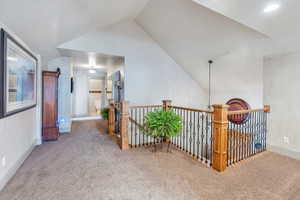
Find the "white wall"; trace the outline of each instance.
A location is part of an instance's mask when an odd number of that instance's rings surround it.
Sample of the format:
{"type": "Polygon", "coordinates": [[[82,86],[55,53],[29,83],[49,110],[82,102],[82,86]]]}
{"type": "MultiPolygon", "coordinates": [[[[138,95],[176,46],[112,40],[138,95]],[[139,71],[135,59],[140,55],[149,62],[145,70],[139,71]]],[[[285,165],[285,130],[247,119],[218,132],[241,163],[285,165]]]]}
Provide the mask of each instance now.
{"type": "Polygon", "coordinates": [[[263,60],[262,56],[257,55],[249,48],[241,48],[233,51],[214,60],[214,64],[212,66],[212,104],[225,104],[229,99],[234,98],[241,98],[248,102],[252,109],[259,108],[263,108],[263,60]]]}
{"type": "Polygon", "coordinates": [[[299,96],[300,86],[300,52],[297,53],[273,57],[265,60],[264,63],[264,103],[271,105],[271,111],[269,125],[269,136],[268,140],[270,145],[270,149],[277,152],[300,159],[300,131],[299,127],[300,117],[300,110],[299,112],[300,104],[299,96]],[[284,142],[284,138],[285,136],[289,138],[289,144],[284,142]]]}
{"type": "Polygon", "coordinates": [[[125,98],[132,104],[148,105],[151,104],[161,104],[161,100],[166,99],[172,99],[174,104],[195,107],[199,107],[203,108],[206,104],[207,94],[180,66],[176,64],[172,58],[168,56],[166,52],[161,49],[159,45],[150,38],[135,22],[130,21],[117,24],[107,28],[90,33],[60,46],[60,48],[71,49],[90,52],[95,52],[123,56],[125,56],[125,98]]]}
{"type": "Polygon", "coordinates": [[[71,81],[70,83],[72,65],[71,60],[71,58],[65,57],[60,57],[55,59],[48,62],[48,65],[47,70],[54,71],[56,71],[58,67],[59,69],[60,67],[61,73],[59,77],[58,88],[58,112],[59,128],[59,132],[62,133],[70,132],[71,130],[71,122],[72,124],[71,118],[72,100],[72,96],[70,91],[71,87],[71,81]]]}
{"type": "MultiPolygon", "coordinates": [[[[36,145],[41,143],[41,135],[40,116],[41,118],[40,109],[40,65],[38,71],[38,105],[37,107],[14,115],[0,120],[0,134],[1,136],[0,143],[0,191],[13,175],[30,153],[34,147],[36,145]],[[2,165],[2,161],[5,157],[6,161],[6,165],[4,166],[2,165]]],[[[21,40],[6,27],[0,23],[0,28],[5,28],[6,32],[7,31],[23,45],[28,49],[29,49],[21,40]]]]}

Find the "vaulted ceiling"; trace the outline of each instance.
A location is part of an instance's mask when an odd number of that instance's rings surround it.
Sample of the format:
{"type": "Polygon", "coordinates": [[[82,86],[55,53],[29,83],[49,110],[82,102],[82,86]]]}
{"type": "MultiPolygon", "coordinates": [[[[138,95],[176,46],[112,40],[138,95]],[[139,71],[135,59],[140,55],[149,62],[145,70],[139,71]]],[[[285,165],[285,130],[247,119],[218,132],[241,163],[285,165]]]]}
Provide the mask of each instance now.
{"type": "Polygon", "coordinates": [[[272,50],[264,51],[264,55],[300,50],[299,39],[300,29],[296,21],[300,16],[298,9],[300,5],[300,0],[253,0],[249,1],[233,0],[116,0],[10,0],[0,0],[0,20],[18,35],[35,51],[43,56],[46,61],[59,55],[56,48],[61,44],[71,40],[100,27],[105,27],[123,20],[134,19],[165,49],[167,53],[182,65],[198,65],[200,58],[204,59],[213,58],[220,56],[235,48],[245,45],[253,44],[257,41],[272,50]],[[271,2],[278,2],[282,7],[276,12],[267,14],[262,12],[264,7],[271,2]]]}
{"type": "Polygon", "coordinates": [[[300,0],[250,0],[246,1],[240,0],[192,0],[206,7],[227,17],[262,33],[268,36],[269,38],[265,45],[269,47],[263,55],[270,55],[286,53],[300,50],[300,27],[297,20],[300,19],[300,11],[299,13],[300,4],[300,0]],[[279,9],[273,12],[264,13],[264,9],[273,4],[279,5],[279,9]]]}
{"type": "Polygon", "coordinates": [[[231,50],[246,45],[255,41],[267,38],[265,35],[215,12],[197,4],[190,0],[151,0],[137,18],[136,21],[168,52],[181,66],[192,65],[199,66],[202,60],[212,59],[223,55],[227,53],[231,50]]]}
{"type": "Polygon", "coordinates": [[[19,36],[36,52],[42,55],[45,61],[58,56],[58,53],[56,47],[60,44],[75,38],[96,28],[113,24],[125,19],[134,19],[139,12],[143,9],[148,0],[64,0],[0,0],[0,21],[6,25],[19,36]]]}

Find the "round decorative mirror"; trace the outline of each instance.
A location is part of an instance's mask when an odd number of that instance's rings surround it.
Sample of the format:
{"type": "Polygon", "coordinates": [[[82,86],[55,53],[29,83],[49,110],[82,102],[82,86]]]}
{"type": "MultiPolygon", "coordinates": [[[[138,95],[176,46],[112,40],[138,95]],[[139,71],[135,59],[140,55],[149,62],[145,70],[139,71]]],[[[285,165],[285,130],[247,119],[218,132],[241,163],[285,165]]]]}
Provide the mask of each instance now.
{"type": "MultiPolygon", "coordinates": [[[[229,111],[246,110],[251,109],[249,104],[244,100],[239,98],[235,98],[231,99],[225,104],[229,105],[229,111]]],[[[241,114],[229,115],[228,120],[233,123],[238,124],[242,124],[246,122],[247,122],[248,118],[249,118],[249,114],[248,113],[246,114],[241,114]]]]}

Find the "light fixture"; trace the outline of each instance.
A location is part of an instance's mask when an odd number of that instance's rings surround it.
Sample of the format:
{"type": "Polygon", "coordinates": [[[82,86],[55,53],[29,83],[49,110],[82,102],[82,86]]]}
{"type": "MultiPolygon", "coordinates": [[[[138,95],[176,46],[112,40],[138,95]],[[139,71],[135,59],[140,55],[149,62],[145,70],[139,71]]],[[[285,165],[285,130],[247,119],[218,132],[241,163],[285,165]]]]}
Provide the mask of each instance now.
{"type": "Polygon", "coordinates": [[[211,69],[213,62],[214,61],[210,60],[208,61],[209,65],[209,78],[208,76],[209,82],[209,90],[208,105],[208,109],[211,109],[211,89],[212,75],[212,70],[211,69]]]}
{"type": "Polygon", "coordinates": [[[94,74],[96,73],[96,70],[92,69],[91,70],[90,68],[89,73],[94,74]]]}
{"type": "Polygon", "coordinates": [[[17,61],[19,60],[15,57],[9,57],[11,56],[7,57],[7,60],[16,62],[17,61]]]}
{"type": "Polygon", "coordinates": [[[268,5],[266,8],[265,6],[264,12],[267,13],[275,11],[278,9],[279,9],[280,5],[278,4],[272,4],[268,5]]]}

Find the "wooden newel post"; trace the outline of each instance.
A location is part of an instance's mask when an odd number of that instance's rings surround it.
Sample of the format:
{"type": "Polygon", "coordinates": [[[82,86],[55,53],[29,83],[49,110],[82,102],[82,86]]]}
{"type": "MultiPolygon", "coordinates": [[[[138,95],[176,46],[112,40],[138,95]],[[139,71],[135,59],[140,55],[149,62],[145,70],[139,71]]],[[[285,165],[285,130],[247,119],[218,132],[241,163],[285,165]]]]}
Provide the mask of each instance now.
{"type": "Polygon", "coordinates": [[[264,111],[268,113],[272,110],[271,109],[270,105],[264,105],[264,111]]]}
{"type": "Polygon", "coordinates": [[[113,136],[115,131],[115,110],[114,103],[111,101],[109,104],[109,109],[108,124],[108,132],[110,136],[113,136]]]}
{"type": "Polygon", "coordinates": [[[213,105],[214,110],[213,113],[213,156],[212,167],[216,170],[220,172],[222,172],[226,169],[227,165],[227,149],[228,129],[228,110],[229,106],[227,105],[213,105]]]}
{"type": "Polygon", "coordinates": [[[120,140],[119,142],[121,150],[128,150],[129,148],[128,132],[129,116],[129,103],[125,101],[124,100],[121,104],[121,119],[120,126],[120,140]]]}
{"type": "Polygon", "coordinates": [[[172,101],[170,100],[163,100],[163,109],[164,111],[168,111],[172,103],[172,101]]]}

